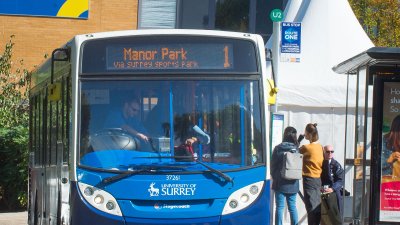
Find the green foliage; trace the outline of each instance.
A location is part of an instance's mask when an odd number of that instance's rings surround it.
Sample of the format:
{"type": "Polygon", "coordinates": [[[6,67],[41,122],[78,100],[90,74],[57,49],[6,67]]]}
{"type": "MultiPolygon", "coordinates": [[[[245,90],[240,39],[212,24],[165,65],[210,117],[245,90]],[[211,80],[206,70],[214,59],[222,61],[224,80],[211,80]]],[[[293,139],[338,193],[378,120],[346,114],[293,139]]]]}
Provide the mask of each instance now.
{"type": "Polygon", "coordinates": [[[18,65],[13,65],[12,58],[12,51],[14,44],[12,41],[13,36],[11,36],[9,41],[6,45],[3,53],[0,57],[0,127],[7,128],[12,128],[19,125],[28,126],[29,116],[29,109],[27,91],[25,91],[29,84],[29,80],[30,76],[29,72],[25,69],[16,68],[23,66],[23,61],[21,60],[18,65]],[[11,70],[15,68],[15,71],[11,70]]]}
{"type": "Polygon", "coordinates": [[[14,44],[12,40],[15,36],[11,36],[9,41],[5,46],[4,51],[0,56],[0,169],[1,173],[0,180],[0,208],[11,210],[19,209],[26,206],[27,202],[28,149],[29,123],[29,109],[27,88],[29,87],[30,75],[26,69],[21,69],[23,63],[22,59],[17,65],[12,62],[12,52],[14,44]]]}
{"type": "Polygon", "coordinates": [[[400,47],[400,2],[397,0],[348,0],[356,16],[360,22],[367,34],[376,46],[389,47],[400,47]]]}
{"type": "Polygon", "coordinates": [[[0,180],[0,191],[2,207],[6,208],[8,210],[13,210],[25,207],[27,204],[27,183],[28,147],[28,128],[20,126],[12,129],[0,128],[0,169],[1,173],[0,180]]]}

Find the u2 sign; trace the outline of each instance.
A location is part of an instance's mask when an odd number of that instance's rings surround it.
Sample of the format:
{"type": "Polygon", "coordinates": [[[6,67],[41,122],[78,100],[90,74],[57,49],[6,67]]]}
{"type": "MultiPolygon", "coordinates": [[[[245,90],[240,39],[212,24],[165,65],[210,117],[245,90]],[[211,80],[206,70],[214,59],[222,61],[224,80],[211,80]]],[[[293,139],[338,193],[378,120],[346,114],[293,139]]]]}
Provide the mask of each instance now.
{"type": "Polygon", "coordinates": [[[301,23],[295,22],[282,22],[281,27],[281,53],[294,53],[298,54],[301,53],[301,23]]]}
{"type": "Polygon", "coordinates": [[[278,9],[273,9],[270,13],[270,19],[274,22],[278,22],[282,21],[283,17],[283,14],[282,10],[278,9]]]}

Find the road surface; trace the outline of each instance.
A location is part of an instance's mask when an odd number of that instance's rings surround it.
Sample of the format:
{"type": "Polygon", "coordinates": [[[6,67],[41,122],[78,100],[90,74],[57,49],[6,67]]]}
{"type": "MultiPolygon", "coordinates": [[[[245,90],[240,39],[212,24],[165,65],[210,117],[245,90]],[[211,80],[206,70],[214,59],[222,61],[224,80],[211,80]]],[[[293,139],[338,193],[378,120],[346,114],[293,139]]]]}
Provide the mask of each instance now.
{"type": "Polygon", "coordinates": [[[0,225],[27,225],[27,212],[25,211],[23,212],[14,212],[0,213],[0,225]]]}

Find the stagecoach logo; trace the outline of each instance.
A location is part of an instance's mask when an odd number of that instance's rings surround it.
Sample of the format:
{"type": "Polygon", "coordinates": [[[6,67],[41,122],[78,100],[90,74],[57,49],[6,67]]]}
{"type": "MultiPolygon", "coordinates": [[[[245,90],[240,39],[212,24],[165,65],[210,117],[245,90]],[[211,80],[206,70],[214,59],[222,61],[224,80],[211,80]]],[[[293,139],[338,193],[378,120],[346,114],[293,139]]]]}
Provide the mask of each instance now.
{"type": "Polygon", "coordinates": [[[196,188],[196,184],[162,184],[161,183],[160,188],[155,187],[155,182],[152,182],[149,186],[148,193],[149,191],[150,197],[159,196],[192,196],[195,194],[196,188]]]}
{"type": "Polygon", "coordinates": [[[187,205],[175,205],[163,204],[155,203],[154,207],[156,210],[167,209],[173,210],[176,209],[187,209],[191,208],[191,206],[186,204],[187,205]]]}

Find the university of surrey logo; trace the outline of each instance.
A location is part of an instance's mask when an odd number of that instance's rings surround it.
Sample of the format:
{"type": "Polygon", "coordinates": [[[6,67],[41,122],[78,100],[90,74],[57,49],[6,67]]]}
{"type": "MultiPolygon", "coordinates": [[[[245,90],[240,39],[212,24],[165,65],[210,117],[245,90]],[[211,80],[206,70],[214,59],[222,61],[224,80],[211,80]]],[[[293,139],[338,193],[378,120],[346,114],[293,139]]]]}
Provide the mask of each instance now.
{"type": "Polygon", "coordinates": [[[157,196],[159,196],[159,188],[155,188],[154,186],[155,184],[153,181],[150,185],[150,188],[148,190],[150,194],[150,197],[157,196]]]}

